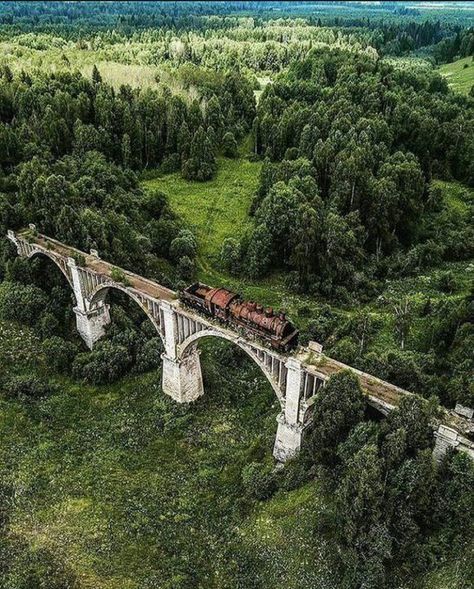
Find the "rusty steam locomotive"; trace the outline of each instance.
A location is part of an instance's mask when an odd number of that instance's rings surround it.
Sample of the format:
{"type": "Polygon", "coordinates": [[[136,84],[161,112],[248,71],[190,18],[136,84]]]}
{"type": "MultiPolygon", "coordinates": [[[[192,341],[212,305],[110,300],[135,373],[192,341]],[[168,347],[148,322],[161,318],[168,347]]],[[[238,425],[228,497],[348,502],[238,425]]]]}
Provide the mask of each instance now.
{"type": "Polygon", "coordinates": [[[250,335],[258,337],[278,351],[289,351],[297,346],[298,338],[298,331],[282,312],[276,312],[271,308],[266,308],[254,302],[243,300],[240,295],[223,288],[216,288],[197,282],[184,289],[180,295],[181,301],[187,305],[206,315],[210,316],[230,325],[242,328],[250,335]]]}

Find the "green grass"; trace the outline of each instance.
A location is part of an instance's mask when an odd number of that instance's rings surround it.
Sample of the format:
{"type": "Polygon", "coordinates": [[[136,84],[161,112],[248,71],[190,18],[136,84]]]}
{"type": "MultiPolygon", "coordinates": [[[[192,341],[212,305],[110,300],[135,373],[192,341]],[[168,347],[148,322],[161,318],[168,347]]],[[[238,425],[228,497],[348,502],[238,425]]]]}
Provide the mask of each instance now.
{"type": "MultiPolygon", "coordinates": [[[[9,538],[12,548],[6,555],[0,541],[1,556],[24,574],[30,552],[41,550],[78,577],[80,589],[206,588],[220,589],[222,579],[231,580],[233,573],[233,560],[226,555],[230,545],[245,558],[245,543],[239,532],[239,525],[254,525],[253,500],[242,500],[241,471],[252,460],[270,462],[279,404],[272,390],[255,365],[245,357],[237,366],[222,365],[217,347],[207,345],[202,354],[206,395],[190,407],[178,405],[161,393],[160,372],[126,378],[115,385],[96,387],[49,375],[60,389],[51,396],[30,405],[6,399],[0,393],[0,481],[15,490],[15,501],[10,504],[9,538]]],[[[17,352],[19,338],[35,341],[31,330],[0,322],[2,351],[9,356],[17,352]]],[[[19,358],[7,371],[47,375],[47,368],[37,356],[19,358]]],[[[254,534],[253,541],[264,553],[266,541],[262,531],[260,538],[254,534]]],[[[293,512],[293,498],[287,505],[288,518],[293,512]]],[[[284,589],[282,583],[270,586],[284,589]]]]}
{"type": "MultiPolygon", "coordinates": [[[[211,285],[223,285],[263,304],[284,309],[300,327],[304,327],[309,320],[298,316],[298,311],[302,306],[310,308],[309,315],[313,315],[324,301],[315,296],[295,294],[286,286],[284,272],[257,279],[250,279],[230,275],[222,269],[219,260],[220,250],[225,237],[238,238],[253,225],[248,212],[257,187],[261,164],[249,161],[242,157],[236,160],[220,158],[217,176],[212,181],[201,183],[184,180],[178,172],[142,182],[145,188],[161,190],[167,194],[172,210],[197,234],[198,250],[197,279],[211,285]]],[[[387,281],[384,297],[409,296],[416,304],[421,298],[429,296],[434,301],[446,296],[436,288],[439,270],[428,270],[425,274],[408,279],[387,281]]],[[[433,182],[442,189],[444,202],[448,205],[447,209],[462,221],[469,213],[469,207],[474,197],[474,192],[458,183],[437,180],[433,182]]],[[[376,340],[384,348],[394,346],[390,310],[374,302],[365,306],[385,324],[376,340]]],[[[460,291],[465,292],[470,274],[466,272],[468,261],[457,264],[444,264],[442,270],[451,269],[459,279],[460,291]]],[[[355,309],[339,306],[338,311],[349,315],[355,309]]],[[[242,146],[241,153],[248,150],[248,146],[242,146]]]]}
{"type": "Polygon", "coordinates": [[[199,246],[199,260],[201,269],[205,271],[216,265],[223,241],[228,237],[238,238],[253,225],[249,216],[250,206],[258,184],[261,163],[249,161],[243,157],[234,160],[225,158],[219,158],[218,171],[215,178],[207,182],[190,181],[183,179],[179,172],[143,182],[146,188],[160,190],[167,194],[172,209],[197,235],[199,246]]]}
{"type": "Polygon", "coordinates": [[[439,68],[441,73],[447,80],[449,85],[453,90],[464,94],[468,94],[474,84],[474,62],[471,56],[469,56],[448,64],[443,65],[439,68]]]}

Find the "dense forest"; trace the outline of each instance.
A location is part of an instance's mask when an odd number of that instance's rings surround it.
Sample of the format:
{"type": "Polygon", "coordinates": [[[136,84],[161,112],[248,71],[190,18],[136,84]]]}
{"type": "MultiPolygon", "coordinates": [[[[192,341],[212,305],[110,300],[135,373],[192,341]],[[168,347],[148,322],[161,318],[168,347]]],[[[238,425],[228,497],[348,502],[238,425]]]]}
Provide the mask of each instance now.
{"type": "Polygon", "coordinates": [[[48,259],[21,260],[6,237],[0,237],[0,589],[198,589],[332,588],[337,589],[469,589],[474,581],[474,465],[464,453],[449,453],[441,465],[434,463],[432,425],[443,408],[474,407],[474,37],[472,13],[463,3],[433,7],[393,2],[381,3],[243,2],[2,2],[0,10],[0,235],[35,223],[37,230],[82,250],[98,249],[101,258],[178,290],[194,280],[227,286],[269,305],[285,309],[300,330],[300,344],[319,341],[330,356],[414,392],[385,419],[371,410],[353,372],[334,375],[315,398],[314,421],[299,457],[276,469],[271,457],[278,403],[259,369],[235,347],[210,340],[202,345],[206,396],[190,407],[176,406],[160,389],[162,341],[136,304],[120,292],[110,293],[111,323],[104,338],[88,351],[76,333],[70,288],[48,259]],[[452,85],[451,64],[463,82],[464,93],[452,85]]]}

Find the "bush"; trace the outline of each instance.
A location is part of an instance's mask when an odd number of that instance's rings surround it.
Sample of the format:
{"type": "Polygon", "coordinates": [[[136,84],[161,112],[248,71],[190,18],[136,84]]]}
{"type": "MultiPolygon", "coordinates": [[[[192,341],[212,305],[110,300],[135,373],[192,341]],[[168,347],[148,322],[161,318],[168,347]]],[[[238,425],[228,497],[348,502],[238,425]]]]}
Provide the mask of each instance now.
{"type": "Polygon", "coordinates": [[[77,266],[81,267],[85,267],[86,265],[86,258],[84,255],[84,254],[77,252],[73,252],[72,255],[73,259],[74,259],[77,266]]]}
{"type": "Polygon", "coordinates": [[[242,469],[242,481],[246,491],[249,495],[259,500],[269,499],[277,489],[277,474],[275,473],[273,465],[269,465],[260,463],[253,462],[242,469]]]}
{"type": "Polygon", "coordinates": [[[343,371],[330,377],[326,385],[318,392],[316,401],[314,405],[314,428],[311,435],[311,444],[316,460],[327,466],[336,464],[336,449],[340,443],[344,441],[352,428],[363,419],[366,402],[357,378],[354,374],[348,371],[343,371]]]}
{"type": "Polygon", "coordinates": [[[70,372],[74,358],[77,352],[77,346],[72,342],[67,341],[56,335],[42,341],[42,348],[46,358],[47,365],[54,371],[66,374],[70,372]]]}
{"type": "Polygon", "coordinates": [[[113,267],[110,275],[113,281],[123,284],[125,286],[129,286],[130,282],[126,276],[125,272],[121,269],[116,267],[113,267]]]}
{"type": "Polygon", "coordinates": [[[390,413],[387,419],[383,424],[383,431],[388,432],[393,432],[400,428],[404,429],[406,433],[406,448],[414,453],[421,449],[432,447],[433,438],[432,431],[430,424],[432,407],[427,401],[416,395],[402,397],[399,406],[390,413]]]}
{"type": "Polygon", "coordinates": [[[57,318],[50,312],[47,312],[42,315],[37,323],[36,328],[42,340],[43,339],[48,338],[52,336],[57,333],[60,327],[60,324],[57,318]]]}
{"type": "Polygon", "coordinates": [[[438,280],[438,289],[445,293],[449,293],[450,294],[456,291],[457,287],[457,281],[456,277],[453,272],[447,271],[440,274],[438,280]]]}
{"type": "Polygon", "coordinates": [[[179,277],[183,280],[190,280],[195,272],[195,266],[193,261],[187,256],[182,256],[178,261],[177,270],[179,277]]]}
{"type": "Polygon", "coordinates": [[[155,219],[159,219],[163,211],[167,204],[167,198],[166,194],[158,190],[151,190],[145,194],[143,201],[144,208],[150,217],[155,219]]]}
{"type": "Polygon", "coordinates": [[[318,311],[315,318],[309,321],[307,328],[302,332],[301,337],[302,343],[306,343],[311,340],[323,343],[327,340],[332,333],[336,324],[337,318],[328,305],[323,305],[318,311]]]}
{"type": "Polygon", "coordinates": [[[132,359],[128,351],[125,347],[115,344],[109,341],[104,341],[98,343],[93,351],[79,354],[75,359],[72,367],[74,376],[81,379],[90,384],[104,384],[113,382],[117,380],[127,372],[131,365],[132,359]]]}
{"type": "Polygon", "coordinates": [[[0,285],[0,318],[7,320],[15,321],[29,325],[34,325],[48,304],[48,300],[46,295],[42,290],[35,286],[9,282],[5,282],[0,285]]]}
{"type": "Polygon", "coordinates": [[[381,355],[373,352],[366,355],[364,365],[364,370],[382,379],[413,392],[422,393],[426,392],[428,387],[429,379],[425,374],[421,365],[422,355],[409,351],[393,351],[389,350],[381,355]]]}
{"type": "Polygon", "coordinates": [[[179,154],[174,153],[164,158],[160,166],[160,173],[165,174],[175,172],[179,170],[181,165],[181,160],[179,154]]]}
{"type": "Polygon", "coordinates": [[[221,262],[225,270],[236,274],[240,271],[241,249],[240,243],[236,239],[232,238],[226,238],[223,243],[221,249],[220,256],[221,262]]]}
{"type": "Polygon", "coordinates": [[[163,346],[160,337],[155,337],[145,342],[142,346],[139,347],[136,356],[135,372],[142,373],[157,369],[159,367],[161,360],[161,354],[163,350],[163,346]]]}
{"type": "Polygon", "coordinates": [[[184,256],[186,256],[191,259],[195,258],[197,249],[197,245],[195,237],[191,231],[187,230],[182,230],[175,239],[173,239],[170,245],[170,254],[173,260],[177,261],[184,256]]]}
{"type": "Polygon", "coordinates": [[[353,365],[357,363],[357,360],[359,356],[359,348],[355,342],[349,337],[344,337],[333,346],[331,347],[330,351],[330,355],[339,361],[349,365],[353,365]]]}
{"type": "Polygon", "coordinates": [[[55,392],[55,387],[49,384],[46,380],[32,376],[27,376],[21,375],[19,376],[14,376],[6,380],[2,385],[3,393],[6,398],[15,399],[22,402],[31,403],[40,400],[49,396],[55,392]]]}
{"type": "Polygon", "coordinates": [[[234,136],[232,132],[226,132],[222,140],[222,147],[224,156],[230,158],[236,158],[238,153],[238,148],[237,143],[234,136]]]}
{"type": "Polygon", "coordinates": [[[436,509],[436,519],[442,523],[441,532],[445,539],[447,544],[451,545],[455,543],[462,546],[461,540],[474,538],[474,492],[474,464],[467,454],[461,452],[448,455],[444,465],[443,478],[441,482],[436,509]]]}

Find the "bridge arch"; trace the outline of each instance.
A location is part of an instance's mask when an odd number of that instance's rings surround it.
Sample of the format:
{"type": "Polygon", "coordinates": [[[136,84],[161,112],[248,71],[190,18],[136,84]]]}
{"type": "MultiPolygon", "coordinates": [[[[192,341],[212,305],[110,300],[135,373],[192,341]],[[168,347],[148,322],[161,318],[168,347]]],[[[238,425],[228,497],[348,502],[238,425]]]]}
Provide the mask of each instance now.
{"type": "Polygon", "coordinates": [[[208,337],[216,337],[230,342],[236,345],[246,353],[259,367],[269,382],[281,405],[284,406],[284,394],[273,375],[262,361],[258,357],[251,347],[238,337],[233,337],[229,334],[220,331],[216,329],[204,329],[191,335],[178,345],[178,359],[183,358],[194,350],[199,340],[208,337]]]}
{"type": "Polygon", "coordinates": [[[95,287],[89,294],[87,298],[88,299],[90,311],[105,304],[110,289],[117,290],[123,292],[137,304],[145,314],[152,324],[157,332],[164,346],[165,344],[164,335],[159,322],[155,319],[146,306],[132,290],[124,285],[114,282],[105,282],[95,287]]]}
{"type": "Polygon", "coordinates": [[[64,263],[53,254],[46,251],[40,250],[34,250],[28,254],[27,258],[31,259],[36,256],[38,257],[43,256],[51,260],[59,269],[66,279],[69,285],[74,293],[74,290],[71,278],[68,272],[67,267],[64,263]]]}

